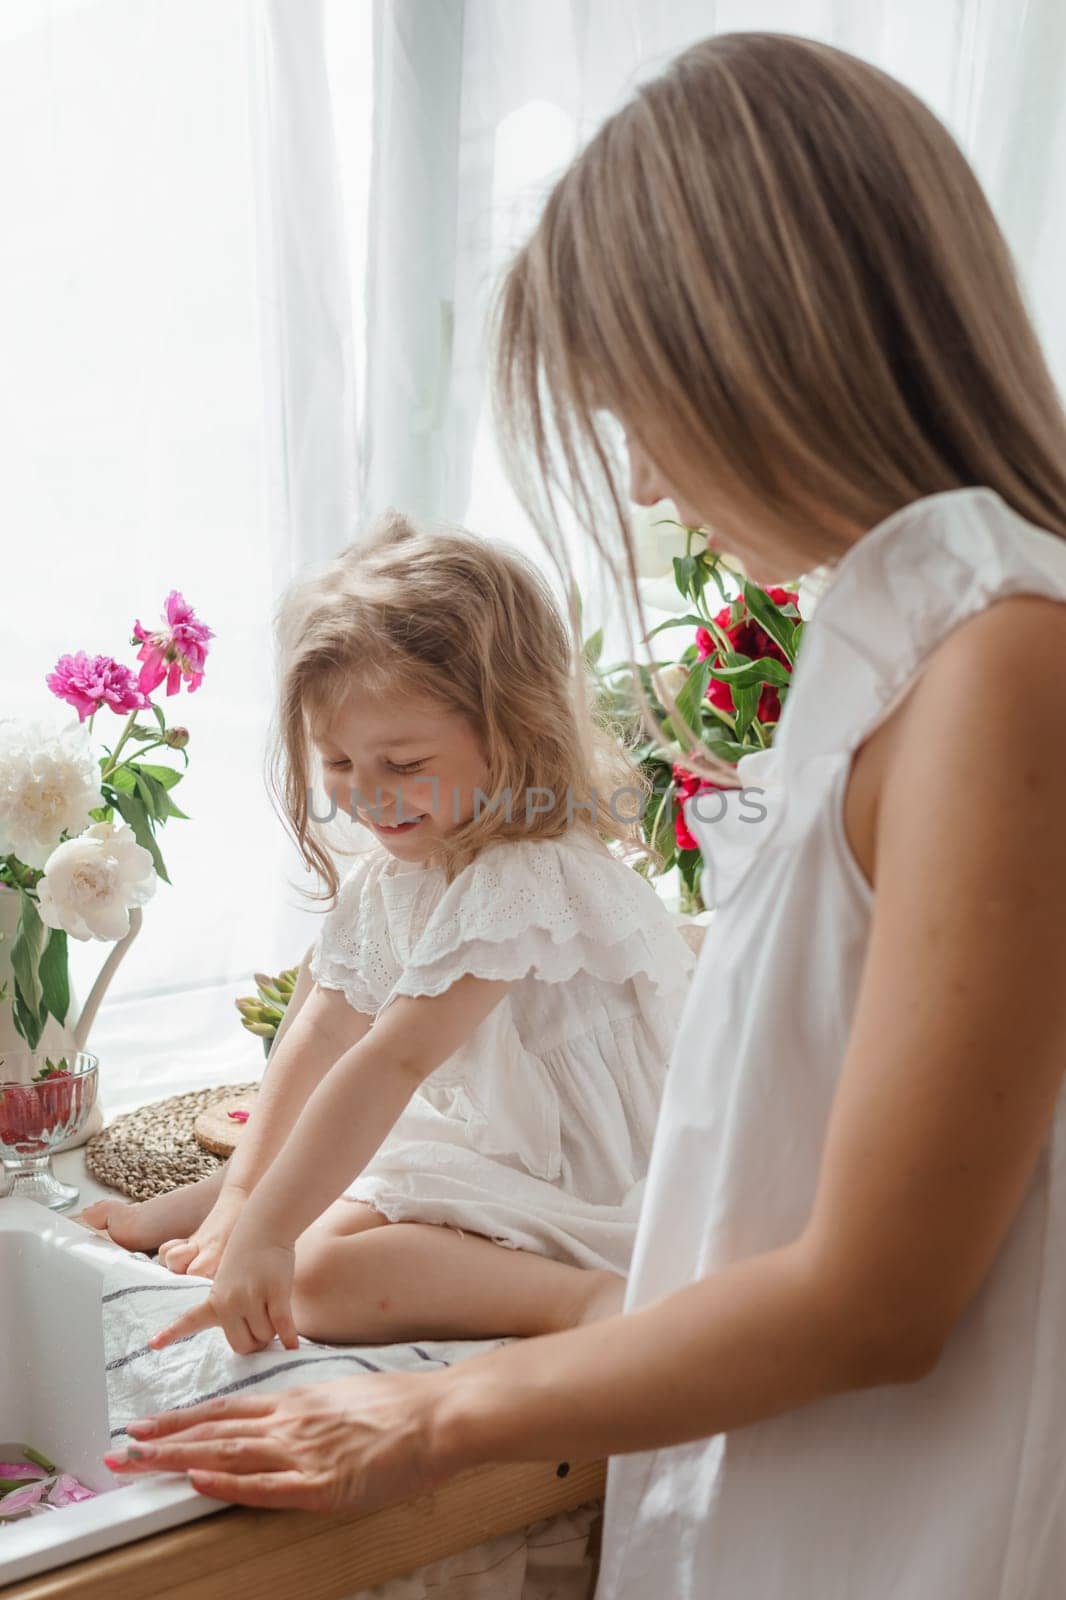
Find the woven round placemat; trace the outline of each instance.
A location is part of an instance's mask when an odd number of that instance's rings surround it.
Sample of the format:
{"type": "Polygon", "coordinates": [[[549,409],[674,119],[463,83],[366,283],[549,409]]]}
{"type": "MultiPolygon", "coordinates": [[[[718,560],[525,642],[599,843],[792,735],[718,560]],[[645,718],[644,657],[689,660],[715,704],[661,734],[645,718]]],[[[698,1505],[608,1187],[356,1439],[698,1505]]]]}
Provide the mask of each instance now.
{"type": "Polygon", "coordinates": [[[144,1200],[215,1173],[224,1161],[207,1150],[196,1140],[193,1130],[196,1117],[215,1104],[259,1087],[256,1083],[234,1084],[181,1094],[157,1101],[120,1116],[85,1145],[86,1166],[94,1178],[136,1200],[144,1200]]]}

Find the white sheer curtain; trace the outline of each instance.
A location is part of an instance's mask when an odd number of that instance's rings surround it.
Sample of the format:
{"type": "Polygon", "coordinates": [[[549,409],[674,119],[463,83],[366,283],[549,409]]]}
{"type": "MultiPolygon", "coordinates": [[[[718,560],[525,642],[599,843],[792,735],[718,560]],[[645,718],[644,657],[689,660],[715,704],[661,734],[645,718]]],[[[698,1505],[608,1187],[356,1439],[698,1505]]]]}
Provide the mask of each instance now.
{"type": "MultiPolygon", "coordinates": [[[[107,1109],[193,1085],[256,1076],[263,1062],[261,1043],[242,1029],[233,998],[253,990],[253,970],[275,971],[299,959],[318,926],[293,887],[309,881],[268,800],[263,770],[273,686],[270,626],[278,593],[296,569],[351,537],[356,520],[356,357],[351,298],[350,240],[334,153],[344,147],[348,193],[358,186],[356,140],[369,147],[369,100],[345,110],[346,143],[335,137],[320,5],[265,6],[245,0],[0,0],[0,304],[3,573],[0,716],[66,715],[43,681],[61,653],[83,649],[134,661],[128,640],[135,617],[151,628],[171,587],[179,588],[216,633],[201,688],[163,701],[170,721],[190,727],[190,771],[175,796],[192,821],[173,820],[160,836],[172,886],[161,883],[92,1032],[107,1109]]],[[[83,1001],[109,946],[71,941],[73,986],[83,1001]]],[[[371,33],[368,7],[353,8],[348,45],[371,33]]],[[[123,720],[103,711],[95,732],[112,746],[123,720]]]]}
{"type": "Polygon", "coordinates": [[[655,73],[676,51],[713,32],[766,29],[825,38],[886,68],[919,93],[949,124],[973,161],[1012,243],[1037,322],[1061,385],[1066,380],[1066,307],[1061,294],[1066,230],[1066,8],[1055,0],[797,0],[539,0],[534,7],[501,0],[375,0],[379,104],[389,108],[377,118],[376,186],[387,202],[372,220],[371,288],[409,248],[417,257],[425,221],[420,190],[408,181],[419,140],[390,137],[398,122],[417,133],[435,185],[434,215],[444,218],[433,238],[433,286],[410,270],[390,283],[390,317],[371,326],[369,360],[378,377],[362,509],[364,518],[388,502],[411,503],[408,459],[416,431],[421,458],[439,461],[428,508],[528,546],[532,536],[500,472],[485,406],[483,328],[489,295],[507,258],[532,227],[552,180],[600,122],[643,76],[655,73]],[[397,331],[421,328],[430,316],[450,330],[447,344],[397,331]],[[430,45],[433,29],[447,34],[447,50],[430,45]],[[415,39],[414,14],[428,31],[415,39]],[[417,408],[404,398],[433,396],[417,408]],[[441,349],[450,347],[450,361],[443,371],[441,349]]]}
{"type": "MultiPolygon", "coordinates": [[[[564,0],[0,0],[0,304],[3,572],[2,715],[34,716],[53,704],[43,678],[64,651],[113,652],[125,659],[132,620],[151,625],[169,589],[177,586],[216,632],[202,689],[168,702],[170,717],[192,729],[190,774],[177,796],[194,821],[171,823],[161,839],[173,886],[161,885],[94,1029],[109,1109],[182,1086],[255,1075],[262,1053],[232,1008],[256,969],[275,970],[299,958],[318,925],[292,887],[308,880],[267,798],[262,767],[274,686],[270,626],[280,590],[305,563],[330,555],[387,504],[460,521],[538,552],[500,470],[486,416],[484,310],[503,263],[532,226],[551,180],[637,79],[707,32],[745,27],[808,33],[840,43],[897,73],[946,117],[975,162],[1009,235],[1059,381],[1066,379],[1066,314],[1060,292],[1066,237],[1066,8],[1054,0],[564,0]]],[[[73,983],[83,999],[106,947],[74,946],[73,983]]]]}

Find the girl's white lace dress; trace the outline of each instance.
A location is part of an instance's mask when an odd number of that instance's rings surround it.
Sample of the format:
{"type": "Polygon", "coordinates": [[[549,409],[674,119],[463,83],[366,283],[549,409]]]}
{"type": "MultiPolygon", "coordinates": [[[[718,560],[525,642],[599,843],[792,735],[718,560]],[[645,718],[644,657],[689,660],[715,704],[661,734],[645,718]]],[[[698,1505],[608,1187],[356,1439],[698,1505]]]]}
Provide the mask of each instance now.
{"type": "Polygon", "coordinates": [[[694,957],[654,888],[596,837],[576,827],[559,839],[506,841],[488,847],[447,886],[443,870],[400,861],[376,845],[346,873],[310,956],[310,972],[319,984],[341,990],[355,1009],[373,1017],[396,995],[439,995],[464,973],[512,980],[512,987],[466,1043],[423,1081],[375,1155],[346,1191],[392,1219],[442,1223],[586,1267],[627,1273],[666,1069],[694,957]]]}

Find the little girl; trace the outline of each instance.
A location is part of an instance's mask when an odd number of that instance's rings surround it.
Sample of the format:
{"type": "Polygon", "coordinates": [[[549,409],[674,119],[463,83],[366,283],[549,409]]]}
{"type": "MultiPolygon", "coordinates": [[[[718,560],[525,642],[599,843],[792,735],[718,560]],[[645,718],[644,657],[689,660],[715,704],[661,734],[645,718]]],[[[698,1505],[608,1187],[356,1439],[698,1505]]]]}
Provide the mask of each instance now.
{"type": "Polygon", "coordinates": [[[171,1268],[215,1277],[211,1298],[153,1340],[157,1348],[215,1321],[242,1353],[298,1335],[339,1342],[538,1333],[587,1321],[619,1308],[668,1056],[693,956],[653,887],[604,841],[637,846],[641,786],[615,738],[584,710],[569,637],[545,583],[526,560],[463,532],[420,532],[396,515],[290,591],[280,613],[280,790],[302,854],[336,895],[295,992],[252,1118],[223,1178],[136,1208],[104,1201],[84,1214],[125,1244],[153,1248],[171,1268]],[[368,825],[377,839],[338,883],[335,866],[311,827],[311,745],[319,750],[336,810],[368,825]]]}

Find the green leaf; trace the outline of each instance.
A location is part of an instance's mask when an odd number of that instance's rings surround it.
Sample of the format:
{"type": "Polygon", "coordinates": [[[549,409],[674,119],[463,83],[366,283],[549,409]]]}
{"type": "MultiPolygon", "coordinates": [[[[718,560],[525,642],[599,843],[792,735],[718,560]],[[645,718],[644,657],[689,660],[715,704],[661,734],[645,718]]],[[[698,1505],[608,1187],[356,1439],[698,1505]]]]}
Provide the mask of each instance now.
{"type": "MultiPolygon", "coordinates": [[[[677,711],[689,729],[698,736],[702,736],[702,721],[701,708],[711,674],[710,663],[708,659],[694,665],[676,698],[677,711]]],[[[671,718],[663,725],[669,737],[676,737],[675,719],[671,718]]]]}
{"type": "Polygon", "coordinates": [[[731,686],[736,710],[736,735],[741,739],[755,719],[761,694],[761,685],[758,681],[752,687],[737,687],[735,683],[731,686]]]}
{"type": "Polygon", "coordinates": [[[166,802],[166,792],[159,789],[153,790],[149,781],[135,768],[133,768],[137,794],[141,801],[149,818],[155,821],[164,820],[166,814],[165,810],[161,813],[158,808],[157,794],[162,793],[165,808],[166,802]]]}
{"type": "Polygon", "coordinates": [[[673,616],[651,629],[646,636],[649,641],[657,634],[665,630],[682,626],[689,626],[706,627],[705,619],[695,614],[687,614],[679,616],[673,616]]]}
{"type": "Polygon", "coordinates": [[[664,872],[672,864],[676,851],[676,840],[673,815],[674,810],[671,786],[660,795],[654,795],[649,798],[654,803],[650,808],[650,826],[647,812],[645,816],[645,827],[648,840],[652,847],[661,853],[664,859],[663,868],[664,872]]]}
{"type": "Polygon", "coordinates": [[[755,584],[745,581],[743,589],[744,600],[752,617],[781,648],[791,662],[795,658],[794,625],[781,612],[767,592],[755,584]]]}
{"type": "Polygon", "coordinates": [[[137,770],[150,777],[168,790],[172,788],[183,779],[184,774],[166,766],[146,762],[137,764],[137,770]]]}
{"type": "Polygon", "coordinates": [[[20,886],[20,915],[15,937],[11,949],[11,964],[16,983],[16,992],[28,1017],[39,1019],[42,1029],[45,1015],[39,971],[41,951],[44,938],[44,926],[41,921],[36,903],[20,886]]]}
{"type": "Polygon", "coordinates": [[[165,716],[161,709],[155,703],[150,701],[150,707],[157,720],[159,727],[161,733],[165,734],[167,730],[165,716]]]}
{"type": "Polygon", "coordinates": [[[749,754],[754,749],[759,747],[738,742],[731,739],[712,738],[708,738],[708,747],[714,755],[727,762],[734,765],[745,755],[749,754]]]}
{"type": "Polygon", "coordinates": [[[584,644],[583,653],[586,661],[591,668],[596,666],[602,654],[604,639],[603,629],[601,628],[595,631],[584,644]]]}
{"type": "Polygon", "coordinates": [[[746,660],[741,656],[732,657],[734,664],[711,668],[709,673],[715,680],[724,682],[734,689],[748,689],[765,684],[786,688],[791,683],[791,674],[786,666],[773,658],[763,658],[756,660],[746,660]]]}
{"type": "Polygon", "coordinates": [[[689,893],[699,897],[699,884],[703,867],[703,859],[699,850],[686,849],[677,852],[677,863],[681,879],[689,893]]]}
{"type": "Polygon", "coordinates": [[[67,933],[64,929],[49,929],[49,935],[39,967],[44,1005],[59,1024],[65,1023],[70,1004],[67,933]]]}
{"type": "Polygon", "coordinates": [[[806,624],[803,620],[795,624],[793,642],[794,652],[798,655],[799,648],[806,629],[806,624]]]}
{"type": "Polygon", "coordinates": [[[699,561],[696,556],[690,554],[683,557],[674,556],[672,561],[675,583],[677,588],[682,595],[696,599],[702,591],[704,580],[699,561]]]}
{"type": "Polygon", "coordinates": [[[165,773],[175,783],[179,781],[183,775],[167,768],[144,765],[138,767],[138,773],[151,791],[155,805],[155,814],[161,822],[172,816],[185,820],[189,820],[185,813],[177,806],[169,792],[169,787],[156,774],[165,773]]]}
{"type": "MultiPolygon", "coordinates": [[[[107,780],[109,785],[115,789],[127,793],[134,793],[136,786],[135,772],[130,766],[124,763],[114,770],[107,780]]],[[[104,791],[106,795],[106,785],[104,791]]]]}
{"type": "Polygon", "coordinates": [[[143,802],[136,796],[117,793],[115,797],[116,806],[123,818],[133,831],[138,843],[148,850],[152,857],[156,872],[165,882],[170,883],[161,855],[150,826],[143,802]]]}
{"type": "Polygon", "coordinates": [[[36,1048],[43,1032],[45,1016],[30,1011],[23,1002],[16,986],[13,1002],[13,1018],[17,1031],[25,1040],[31,1050],[36,1048]]]}

